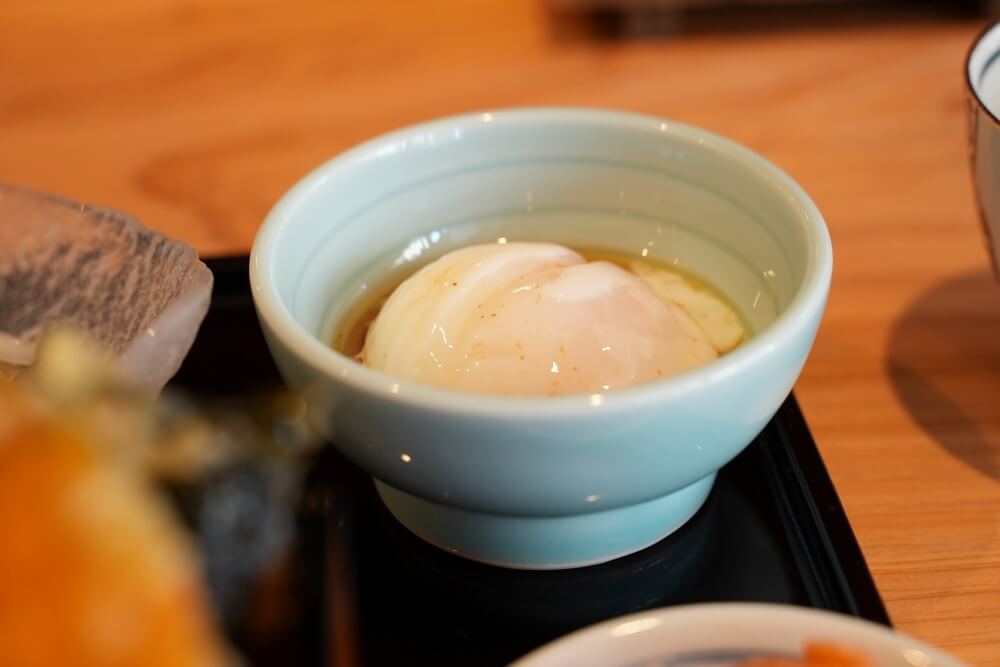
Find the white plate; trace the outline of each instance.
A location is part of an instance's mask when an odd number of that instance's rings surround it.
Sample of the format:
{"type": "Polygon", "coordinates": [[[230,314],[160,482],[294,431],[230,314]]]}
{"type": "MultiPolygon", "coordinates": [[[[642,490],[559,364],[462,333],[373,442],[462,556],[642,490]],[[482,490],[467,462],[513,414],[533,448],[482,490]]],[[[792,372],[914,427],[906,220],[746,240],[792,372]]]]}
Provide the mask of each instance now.
{"type": "Polygon", "coordinates": [[[860,651],[881,667],[963,667],[963,663],[911,638],[879,625],[848,616],[806,608],[773,604],[727,603],[681,606],[640,613],[607,621],[573,633],[542,647],[514,663],[513,667],[724,667],[736,665],[743,659],[764,654],[800,656],[806,641],[821,641],[860,651]]]}

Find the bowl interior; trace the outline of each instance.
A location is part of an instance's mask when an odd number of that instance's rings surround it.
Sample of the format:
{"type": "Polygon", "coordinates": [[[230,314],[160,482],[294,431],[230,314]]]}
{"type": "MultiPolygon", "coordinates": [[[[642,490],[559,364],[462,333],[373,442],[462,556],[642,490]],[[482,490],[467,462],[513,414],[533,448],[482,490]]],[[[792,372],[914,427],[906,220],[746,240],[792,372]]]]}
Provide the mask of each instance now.
{"type": "Polygon", "coordinates": [[[755,333],[763,332],[793,300],[816,258],[815,210],[789,178],[749,151],[704,131],[647,117],[601,112],[551,110],[477,115],[448,119],[378,138],[322,166],[298,185],[270,216],[289,220],[272,234],[271,273],[281,303],[310,334],[328,342],[333,325],[366,289],[377,289],[395,275],[462,245],[499,239],[542,240],[651,258],[674,266],[713,285],[729,298],[755,333]]]}

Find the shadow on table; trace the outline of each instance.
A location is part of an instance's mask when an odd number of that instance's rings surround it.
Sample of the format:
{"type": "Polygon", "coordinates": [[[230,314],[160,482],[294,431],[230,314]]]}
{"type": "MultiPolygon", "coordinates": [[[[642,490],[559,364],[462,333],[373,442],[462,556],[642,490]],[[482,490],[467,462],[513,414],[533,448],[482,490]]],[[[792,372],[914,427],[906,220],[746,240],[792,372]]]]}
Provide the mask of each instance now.
{"type": "Polygon", "coordinates": [[[887,354],[889,374],[895,391],[906,408],[922,429],[959,460],[993,479],[1000,479],[1000,284],[986,269],[956,276],[934,286],[912,302],[897,321],[891,333],[887,354]]]}

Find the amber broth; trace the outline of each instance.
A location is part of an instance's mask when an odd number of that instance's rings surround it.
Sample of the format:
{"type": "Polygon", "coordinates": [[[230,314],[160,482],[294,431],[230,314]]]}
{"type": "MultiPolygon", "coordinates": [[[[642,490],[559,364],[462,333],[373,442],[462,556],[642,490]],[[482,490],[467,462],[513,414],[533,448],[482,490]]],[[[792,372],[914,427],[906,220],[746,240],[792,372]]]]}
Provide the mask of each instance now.
{"type": "MultiPolygon", "coordinates": [[[[349,307],[334,330],[331,342],[331,347],[344,355],[358,359],[364,346],[368,330],[389,297],[399,285],[429,263],[429,261],[407,265],[404,270],[377,286],[368,290],[349,307]]],[[[675,266],[645,257],[638,257],[622,253],[600,249],[572,247],[572,249],[589,261],[608,261],[628,271],[630,263],[639,261],[682,276],[691,287],[710,293],[728,305],[739,315],[740,310],[734,306],[731,300],[710,284],[686,271],[680,270],[675,266]]],[[[744,331],[749,333],[748,323],[743,320],[744,331]]]]}

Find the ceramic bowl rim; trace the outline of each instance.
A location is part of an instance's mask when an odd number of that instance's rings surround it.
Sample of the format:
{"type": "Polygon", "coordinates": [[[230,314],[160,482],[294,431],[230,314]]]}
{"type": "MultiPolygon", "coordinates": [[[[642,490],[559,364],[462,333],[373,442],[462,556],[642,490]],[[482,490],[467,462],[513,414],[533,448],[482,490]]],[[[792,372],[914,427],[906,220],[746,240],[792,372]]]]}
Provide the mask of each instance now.
{"type": "Polygon", "coordinates": [[[712,132],[664,118],[621,111],[572,107],[525,107],[455,115],[413,125],[372,138],[317,166],[284,194],[267,215],[254,240],[250,258],[250,277],[253,299],[262,320],[281,344],[318,372],[361,393],[421,409],[490,418],[559,419],[592,414],[596,408],[606,412],[627,411],[663,403],[741,373],[765,361],[776,348],[792,340],[821,313],[829,290],[833,261],[832,244],[822,215],[804,190],[777,166],[749,149],[712,132]],[[349,172],[353,167],[377,157],[379,150],[413,136],[449,128],[489,124],[515,126],[555,122],[586,124],[606,130],[629,130],[672,135],[683,140],[699,142],[700,147],[751,169],[776,189],[791,197],[810,249],[803,278],[791,301],[767,328],[730,353],[699,368],[660,380],[601,394],[580,394],[540,398],[461,393],[404,380],[364,367],[321,342],[292,316],[278,293],[274,278],[275,249],[283,229],[294,222],[297,207],[330,180],[349,172]]]}
{"type": "Polygon", "coordinates": [[[964,60],[965,84],[966,91],[970,99],[974,102],[978,109],[985,113],[993,124],[1000,126],[1000,119],[987,106],[979,94],[977,87],[973,81],[972,60],[978,49],[983,46],[983,40],[989,35],[1000,28],[1000,18],[988,23],[980,30],[967,48],[964,60]]]}
{"type": "Polygon", "coordinates": [[[713,624],[718,628],[719,615],[729,615],[753,620],[762,624],[769,621],[781,628],[781,619],[798,618],[815,620],[817,639],[822,639],[823,630],[833,631],[838,629],[857,635],[865,635],[877,641],[902,649],[916,649],[933,659],[935,667],[964,667],[963,663],[938,649],[904,633],[863,618],[832,611],[779,603],[745,602],[718,602],[714,603],[698,603],[656,608],[602,621],[562,636],[532,651],[513,662],[511,667],[540,667],[557,661],[562,664],[561,658],[582,640],[603,637],[613,642],[617,637],[631,637],[643,632],[652,632],[679,619],[692,623],[703,619],[706,625],[713,624]],[[616,628],[635,629],[635,632],[616,632],[616,628]]]}

